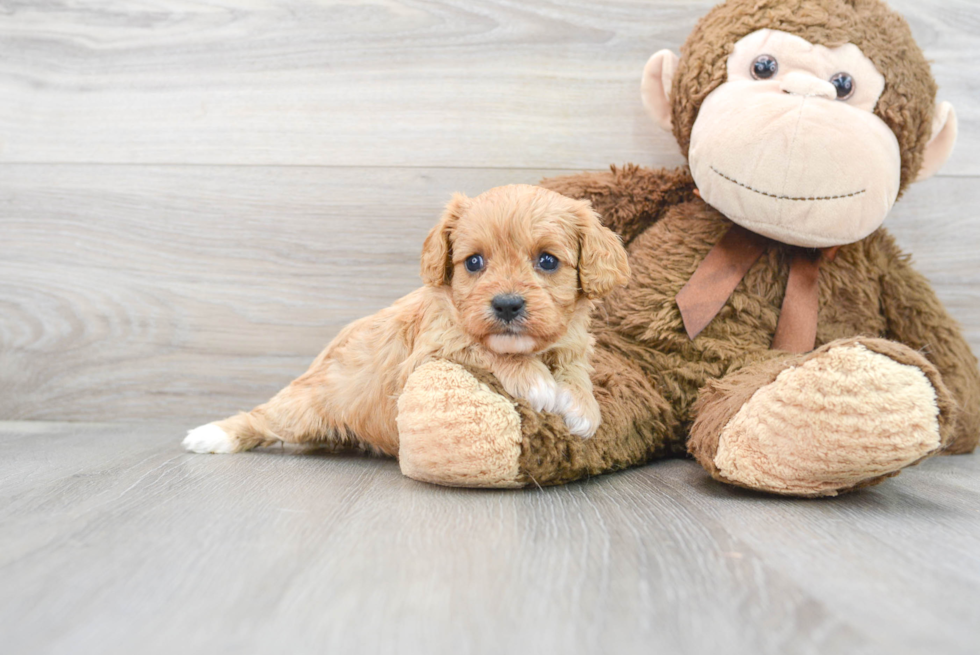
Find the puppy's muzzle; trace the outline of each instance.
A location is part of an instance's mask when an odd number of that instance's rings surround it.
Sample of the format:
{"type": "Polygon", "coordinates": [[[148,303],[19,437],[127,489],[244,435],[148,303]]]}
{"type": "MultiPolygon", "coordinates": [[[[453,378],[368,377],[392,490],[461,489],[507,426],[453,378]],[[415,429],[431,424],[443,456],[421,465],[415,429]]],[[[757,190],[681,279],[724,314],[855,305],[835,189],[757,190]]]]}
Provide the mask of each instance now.
{"type": "Polygon", "coordinates": [[[505,323],[510,323],[526,315],[526,304],[525,300],[522,296],[515,294],[501,294],[496,296],[491,300],[491,304],[495,317],[499,320],[505,323]]]}

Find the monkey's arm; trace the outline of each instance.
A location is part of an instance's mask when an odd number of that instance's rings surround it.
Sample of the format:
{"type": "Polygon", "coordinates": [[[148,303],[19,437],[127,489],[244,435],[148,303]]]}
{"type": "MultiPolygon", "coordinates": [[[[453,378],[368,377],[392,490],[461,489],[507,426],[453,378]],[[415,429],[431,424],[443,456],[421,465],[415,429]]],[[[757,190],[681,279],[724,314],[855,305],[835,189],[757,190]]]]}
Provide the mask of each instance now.
{"type": "Polygon", "coordinates": [[[534,411],[527,401],[510,397],[490,371],[467,368],[444,360],[429,363],[412,374],[398,402],[399,458],[402,472],[411,478],[454,486],[493,487],[548,486],[641,464],[653,458],[686,452],[674,409],[651,384],[625,343],[598,343],[594,358],[593,390],[602,412],[600,428],[590,439],[572,435],[561,415],[534,411]]]}
{"type": "Polygon", "coordinates": [[[541,186],[573,198],[589,200],[605,225],[620,234],[625,245],[650,225],[660,219],[664,211],[672,206],[694,199],[695,184],[687,168],[669,169],[647,169],[631,164],[621,167],[611,166],[609,172],[591,172],[546,179],[541,182],[541,186]]]}
{"type": "Polygon", "coordinates": [[[532,412],[528,406],[521,404],[516,408],[521,416],[522,439],[519,467],[528,484],[544,486],[562,484],[582,478],[640,465],[656,458],[684,454],[684,442],[677,437],[679,421],[673,408],[651,384],[647,376],[627,353],[599,345],[593,357],[593,391],[601,412],[601,421],[595,435],[586,439],[570,434],[562,418],[553,414],[532,412]]]}
{"type": "Polygon", "coordinates": [[[977,362],[956,321],[949,315],[926,278],[911,267],[908,256],[901,252],[889,234],[878,233],[884,272],[881,278],[882,304],[887,323],[887,337],[920,351],[940,372],[944,382],[954,397],[959,409],[953,430],[952,442],[945,452],[952,454],[971,452],[976,446],[980,437],[980,374],[977,362]]]}

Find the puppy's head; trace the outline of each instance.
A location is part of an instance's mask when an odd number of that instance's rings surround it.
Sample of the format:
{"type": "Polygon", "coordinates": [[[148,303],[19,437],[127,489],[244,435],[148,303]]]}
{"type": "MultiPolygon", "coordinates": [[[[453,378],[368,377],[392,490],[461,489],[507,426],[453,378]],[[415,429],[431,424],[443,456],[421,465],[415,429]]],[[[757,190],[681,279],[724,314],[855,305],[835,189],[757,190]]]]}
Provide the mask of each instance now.
{"type": "Polygon", "coordinates": [[[492,189],[472,199],[457,193],[447,206],[439,224],[430,232],[423,247],[421,274],[427,286],[449,286],[463,329],[473,338],[497,353],[534,353],[545,349],[564,335],[573,316],[587,314],[591,301],[628,282],[629,270],[627,256],[616,234],[603,226],[589,204],[535,186],[511,185],[492,189]]]}

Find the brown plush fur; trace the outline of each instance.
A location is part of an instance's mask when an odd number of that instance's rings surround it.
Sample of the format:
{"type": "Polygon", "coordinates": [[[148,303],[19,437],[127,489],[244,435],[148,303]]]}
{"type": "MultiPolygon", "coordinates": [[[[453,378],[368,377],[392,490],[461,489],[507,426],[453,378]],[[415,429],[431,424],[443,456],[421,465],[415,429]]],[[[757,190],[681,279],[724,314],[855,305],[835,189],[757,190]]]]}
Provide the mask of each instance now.
{"type": "Polygon", "coordinates": [[[472,200],[457,194],[424,244],[421,273],[426,285],[377,314],[355,322],[342,331],[304,374],[264,405],[215,424],[230,442],[196,444],[192,434],[185,443],[190,449],[233,452],[281,441],[297,443],[320,442],[363,445],[389,455],[397,455],[396,403],[409,375],[420,365],[437,358],[491,371],[508,393],[562,414],[585,437],[600,423],[599,408],[592,394],[589,360],[592,344],[587,329],[594,300],[628,279],[629,269],[625,252],[614,233],[604,227],[586,202],[569,199],[539,187],[512,185],[491,190],[472,200]],[[517,294],[525,300],[526,315],[510,324],[497,320],[491,307],[492,299],[502,294],[517,294]],[[545,251],[561,261],[556,271],[544,271],[534,264],[545,251]],[[473,255],[482,255],[486,267],[477,272],[467,271],[463,262],[473,255]],[[561,394],[562,402],[546,399],[547,394],[561,394]]]}
{"type": "MultiPolygon", "coordinates": [[[[655,171],[631,167],[600,174],[591,173],[545,181],[544,185],[568,195],[590,199],[601,214],[639,234],[628,244],[634,279],[599,305],[593,328],[597,341],[593,378],[604,421],[593,440],[572,439],[558,422],[547,416],[525,415],[522,470],[538,484],[556,484],[685,452],[690,428],[698,416],[695,403],[708,384],[711,395],[723,390],[733,396],[716,407],[722,415],[731,414],[753,390],[799,360],[800,356],[769,350],[784,295],[792,247],[774,243],[748,273],[717,318],[693,342],[687,337],[674,298],[731,222],[691,193],[692,183],[685,170],[655,171]],[[686,200],[675,204],[663,200],[680,196],[686,200]],[[636,194],[636,189],[655,190],[649,195],[636,194]],[[646,220],[646,230],[636,226],[646,220]]],[[[877,350],[902,363],[921,361],[913,351],[921,352],[939,374],[923,364],[922,368],[935,384],[948,454],[973,451],[980,435],[980,375],[977,364],[955,321],[949,316],[924,278],[913,270],[888,233],[882,228],[861,242],[842,247],[834,261],[821,268],[817,347],[864,335],[896,341],[877,350]]],[[[702,436],[717,428],[723,417],[709,415],[700,426],[702,436]]],[[[701,438],[691,445],[697,455],[713,447],[701,438]]]]}
{"type": "MultiPolygon", "coordinates": [[[[773,242],[740,283],[720,313],[694,341],[687,336],[674,298],[731,223],[698,197],[687,169],[651,171],[628,165],[605,173],[589,173],[544,181],[544,186],[569,196],[589,199],[608,225],[621,234],[629,250],[634,276],[628,287],[616,291],[599,306],[593,328],[597,341],[593,379],[604,422],[589,442],[571,438],[556,417],[534,413],[519,402],[523,425],[521,469],[527,480],[541,485],[562,483],[689,450],[712,474],[719,474],[713,462],[721,430],[755,392],[812,355],[794,355],[769,349],[785,292],[793,247],[773,242]]],[[[930,134],[936,87],[924,57],[912,39],[907,23],[879,0],[727,0],[702,18],[683,48],[671,95],[674,132],[686,155],[692,127],[704,98],[726,80],[726,62],[736,41],[764,27],[783,31],[829,47],[853,42],[869,57],[887,81],[875,112],[896,134],[902,153],[902,190],[917,177],[930,134]]],[[[820,269],[817,349],[851,343],[860,336],[862,345],[901,364],[917,365],[934,387],[945,453],[972,452],[980,436],[980,372],[960,329],[883,228],[861,241],[845,246],[820,269]]],[[[894,472],[842,486],[840,491],[876,483],[894,472]]]]}
{"type": "Polygon", "coordinates": [[[674,132],[683,153],[687,154],[692,126],[704,99],[727,79],[726,63],[735,43],[752,32],[767,28],[783,31],[804,38],[814,44],[835,47],[849,42],[859,47],[885,77],[886,85],[875,112],[892,130],[898,139],[902,155],[901,190],[914,181],[922,165],[924,145],[930,139],[936,86],[927,61],[913,38],[907,22],[880,0],[729,0],[714,8],[700,20],[681,51],[680,65],[674,77],[672,91],[674,132]]]}
{"type": "MultiPolygon", "coordinates": [[[[960,329],[884,229],[839,249],[835,258],[823,262],[819,271],[816,351],[804,356],[771,349],[792,260],[800,249],[771,240],[711,323],[693,341],[685,330],[675,297],[732,223],[699,198],[688,170],[649,170],[630,166],[543,181],[546,187],[575,198],[585,198],[628,245],[633,278],[596,306],[592,328],[596,341],[592,377],[603,420],[593,439],[572,437],[560,418],[517,400],[521,437],[518,473],[505,473],[506,484],[558,484],[647,462],[653,458],[691,453],[716,477],[768,491],[804,496],[826,495],[870,485],[945,447],[947,453],[970,452],[980,437],[980,372],[960,329]],[[779,406],[777,378],[796,383],[777,427],[792,426],[792,419],[823,418],[816,433],[808,425],[774,434],[767,444],[755,439],[754,426],[769,428],[767,410],[779,406]],[[850,450],[851,428],[837,429],[834,412],[846,406],[856,434],[850,450]],[[862,422],[866,407],[862,394],[875,406],[862,422]],[[824,391],[810,394],[809,383],[819,383],[824,391]],[[816,449],[806,435],[823,441],[816,449]],[[720,475],[724,466],[733,479],[720,475]]],[[[935,85],[921,52],[912,40],[906,22],[877,0],[728,0],[707,14],[688,39],[673,83],[672,114],[676,136],[685,154],[702,100],[726,80],[726,60],[737,40],[765,27],[780,30],[828,47],[855,43],[885,76],[886,86],[874,112],[895,132],[902,154],[901,188],[916,178],[931,131],[935,85]]],[[[469,366],[481,389],[503,390],[488,372],[469,366]]],[[[440,471],[411,470],[412,476],[447,483],[440,471]]],[[[426,415],[416,406],[409,423],[422,425],[426,415]]],[[[505,447],[517,438],[507,430],[505,447]]],[[[468,399],[475,408],[486,398],[468,399]]],[[[493,444],[493,433],[479,438],[493,444]]]]}

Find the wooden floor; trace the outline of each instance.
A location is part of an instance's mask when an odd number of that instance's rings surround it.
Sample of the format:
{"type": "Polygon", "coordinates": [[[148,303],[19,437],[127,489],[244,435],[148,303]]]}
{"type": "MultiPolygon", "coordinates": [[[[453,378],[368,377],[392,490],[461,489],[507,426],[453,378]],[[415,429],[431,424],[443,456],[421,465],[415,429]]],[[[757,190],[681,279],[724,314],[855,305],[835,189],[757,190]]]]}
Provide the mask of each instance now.
{"type": "Polygon", "coordinates": [[[0,423],[0,637],[4,654],[261,653],[713,653],[765,655],[869,653],[976,654],[980,629],[980,457],[933,459],[878,487],[833,500],[805,501],[767,497],[716,484],[692,461],[669,461],[560,488],[501,491],[453,490],[404,479],[393,460],[272,450],[235,456],[194,456],[178,450],[182,424],[116,424],[0,423]]]}

